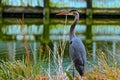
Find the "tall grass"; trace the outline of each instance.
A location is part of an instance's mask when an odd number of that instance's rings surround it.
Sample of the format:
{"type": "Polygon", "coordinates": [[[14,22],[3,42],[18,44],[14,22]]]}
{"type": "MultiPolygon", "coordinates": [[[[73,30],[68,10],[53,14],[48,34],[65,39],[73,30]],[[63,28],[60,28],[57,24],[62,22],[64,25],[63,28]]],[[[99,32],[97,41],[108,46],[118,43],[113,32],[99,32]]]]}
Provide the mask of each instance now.
{"type": "MultiPolygon", "coordinates": [[[[43,69],[40,68],[41,63],[37,64],[34,66],[30,64],[30,69],[31,75],[29,75],[28,69],[28,65],[23,61],[8,62],[0,61],[0,80],[73,80],[73,77],[72,77],[70,72],[69,71],[70,67],[71,69],[71,65],[70,63],[67,67],[66,65],[66,70],[63,70],[63,61],[64,51],[67,43],[65,42],[67,41],[60,41],[58,44],[60,46],[56,47],[57,49],[56,54],[54,54],[54,51],[48,46],[47,46],[49,57],[48,61],[49,60],[47,64],[48,64],[48,68],[46,69],[43,68],[43,69]],[[40,70],[45,70],[44,71],[44,73],[40,73],[40,70]],[[54,63],[54,68],[52,68],[52,66],[54,63]],[[53,62],[51,65],[52,60],[53,62]],[[54,60],[51,59],[53,58],[54,60]],[[51,56],[53,57],[50,57],[51,56]],[[55,70],[52,70],[53,69],[55,70]]],[[[108,51],[109,53],[109,55],[105,55],[107,54],[100,50],[97,50],[95,53],[99,55],[96,57],[96,63],[90,62],[88,60],[88,62],[91,66],[92,64],[91,69],[93,69],[89,72],[86,71],[85,73],[84,80],[120,80],[120,68],[119,68],[117,60],[115,56],[112,52],[108,51]]],[[[77,74],[74,80],[81,80],[78,77],[80,76],[78,75],[77,74]]],[[[90,69],[90,67],[87,68],[90,69]]]]}
{"type": "Polygon", "coordinates": [[[26,53],[26,61],[27,65],[28,75],[31,76],[30,63],[30,56],[28,48],[28,42],[26,38],[26,33],[24,31],[24,13],[22,16],[22,19],[17,19],[17,21],[20,25],[21,26],[21,30],[24,42],[24,46],[26,53]]]}
{"type": "MultiPolygon", "coordinates": [[[[65,33],[66,35],[66,30],[63,30],[63,35],[62,40],[60,40],[57,44],[56,48],[56,52],[54,52],[48,45],[47,47],[49,51],[49,53],[52,57],[53,61],[52,61],[54,65],[54,74],[52,73],[48,73],[47,75],[49,78],[49,80],[70,80],[71,79],[72,80],[71,76],[68,71],[70,69],[71,65],[70,63],[67,67],[66,65],[66,70],[63,69],[63,59],[64,55],[65,51],[64,53],[66,46],[67,42],[65,36],[66,38],[65,33]]],[[[66,26],[67,17],[66,15],[65,26],[66,26]]],[[[50,72],[52,71],[47,71],[50,72]]]]}
{"type": "Polygon", "coordinates": [[[109,53],[108,54],[110,55],[106,55],[107,53],[102,52],[104,51],[99,50],[98,49],[96,53],[98,54],[96,59],[96,63],[95,64],[91,63],[90,63],[92,66],[92,71],[88,73],[86,73],[86,76],[85,76],[87,80],[120,80],[120,67],[118,66],[117,57],[116,59],[115,55],[112,55],[114,54],[110,51],[108,51],[109,53]]]}

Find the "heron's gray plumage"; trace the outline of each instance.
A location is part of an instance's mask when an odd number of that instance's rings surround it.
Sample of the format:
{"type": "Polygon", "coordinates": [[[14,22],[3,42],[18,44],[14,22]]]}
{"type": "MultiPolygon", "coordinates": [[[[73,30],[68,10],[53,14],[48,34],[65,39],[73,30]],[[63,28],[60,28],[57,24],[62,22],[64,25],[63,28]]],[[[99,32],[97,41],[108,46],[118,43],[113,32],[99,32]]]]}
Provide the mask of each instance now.
{"type": "Polygon", "coordinates": [[[81,38],[73,37],[70,42],[71,43],[69,49],[69,51],[71,59],[72,60],[75,67],[81,76],[83,76],[84,72],[84,68],[86,63],[86,51],[84,46],[81,40],[79,39],[81,38]]]}
{"type": "Polygon", "coordinates": [[[81,76],[85,75],[84,74],[84,72],[86,61],[86,51],[84,45],[81,40],[81,39],[76,37],[75,32],[75,30],[74,30],[77,23],[79,19],[79,15],[78,11],[74,10],[71,10],[73,11],[69,11],[72,12],[74,14],[75,18],[70,28],[70,44],[69,51],[71,59],[72,60],[75,67],[81,76]]]}

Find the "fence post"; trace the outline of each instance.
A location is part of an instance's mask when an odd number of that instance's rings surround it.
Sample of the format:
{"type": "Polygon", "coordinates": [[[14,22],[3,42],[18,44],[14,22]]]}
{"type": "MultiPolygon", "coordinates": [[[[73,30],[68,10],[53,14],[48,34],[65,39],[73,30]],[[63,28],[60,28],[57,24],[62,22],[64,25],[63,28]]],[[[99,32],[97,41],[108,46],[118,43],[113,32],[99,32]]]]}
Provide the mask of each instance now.
{"type": "Polygon", "coordinates": [[[49,19],[50,15],[48,14],[50,14],[49,1],[50,0],[44,0],[44,4],[43,15],[43,22],[44,26],[43,35],[43,39],[48,40],[49,40],[49,19]]]}
{"type": "MultiPolygon", "coordinates": [[[[2,8],[3,4],[2,6],[2,0],[0,0],[0,26],[2,26],[2,16],[3,6],[2,8]]],[[[1,32],[0,35],[1,37],[1,32]]],[[[0,29],[0,31],[1,31],[1,30],[0,29]]]]}
{"type": "Polygon", "coordinates": [[[86,28],[87,26],[86,31],[86,41],[87,49],[92,50],[92,0],[86,0],[87,5],[86,12],[86,17],[87,15],[86,22],[86,28]]]}
{"type": "Polygon", "coordinates": [[[2,16],[3,6],[2,8],[3,4],[2,6],[2,0],[0,0],[0,19],[2,16]]]}
{"type": "Polygon", "coordinates": [[[86,0],[87,4],[86,15],[87,16],[86,21],[87,28],[86,32],[87,36],[87,39],[91,39],[92,37],[92,26],[91,28],[92,24],[92,0],[86,0]]]}

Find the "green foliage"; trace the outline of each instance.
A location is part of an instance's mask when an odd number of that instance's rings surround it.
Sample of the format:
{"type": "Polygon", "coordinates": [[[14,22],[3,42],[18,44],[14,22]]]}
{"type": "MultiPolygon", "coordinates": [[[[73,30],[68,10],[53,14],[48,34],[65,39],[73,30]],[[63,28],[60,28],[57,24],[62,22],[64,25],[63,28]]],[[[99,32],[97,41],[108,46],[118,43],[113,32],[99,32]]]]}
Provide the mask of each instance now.
{"type": "Polygon", "coordinates": [[[69,5],[66,1],[66,4],[65,2],[61,4],[59,3],[61,2],[52,3],[54,2],[50,1],[50,7],[65,7],[69,5]]]}
{"type": "Polygon", "coordinates": [[[69,80],[73,80],[73,78],[71,74],[69,73],[71,72],[65,71],[67,76],[69,79],[69,80]]]}
{"type": "Polygon", "coordinates": [[[14,62],[8,62],[0,61],[0,73],[1,79],[8,80],[22,79],[23,78],[26,76],[27,76],[25,72],[26,66],[22,64],[22,63],[18,61],[14,62]]]}
{"type": "Polygon", "coordinates": [[[17,80],[15,79],[19,80],[27,78],[31,78],[29,77],[33,78],[37,77],[35,76],[41,73],[44,74],[46,73],[44,72],[46,71],[42,70],[41,66],[42,67],[40,64],[40,63],[35,64],[37,65],[31,65],[30,68],[31,73],[32,73],[30,77],[29,74],[26,63],[22,61],[9,62],[1,61],[0,62],[0,79],[5,80],[17,80]]]}

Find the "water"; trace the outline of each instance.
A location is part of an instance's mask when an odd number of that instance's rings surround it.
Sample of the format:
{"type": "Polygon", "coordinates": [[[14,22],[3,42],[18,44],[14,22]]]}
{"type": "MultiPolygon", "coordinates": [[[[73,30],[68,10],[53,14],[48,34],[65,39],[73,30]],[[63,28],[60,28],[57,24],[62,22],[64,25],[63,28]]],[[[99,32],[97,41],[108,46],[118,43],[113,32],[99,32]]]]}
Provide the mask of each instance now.
{"type": "MultiPolygon", "coordinates": [[[[37,61],[41,60],[46,62],[46,65],[43,63],[45,67],[47,67],[49,61],[56,61],[53,56],[58,54],[58,50],[60,54],[61,53],[59,48],[62,41],[65,40],[66,43],[64,51],[63,64],[65,67],[64,67],[66,70],[66,65],[67,66],[71,64],[69,57],[69,29],[71,24],[73,20],[68,18],[66,25],[65,24],[65,19],[50,19],[50,21],[49,26],[44,26],[42,19],[38,19],[34,18],[36,19],[25,19],[25,23],[23,29],[26,35],[26,39],[28,42],[28,49],[30,54],[30,58],[34,65],[35,63],[36,65],[37,61]],[[52,51],[52,53],[50,52],[48,51],[52,51]],[[48,48],[49,46],[49,50],[48,48]]],[[[102,19],[94,20],[93,18],[93,24],[91,25],[86,25],[85,19],[81,19],[78,23],[75,29],[76,33],[77,36],[82,39],[86,47],[87,53],[87,59],[90,63],[90,61],[94,62],[96,61],[96,57],[100,55],[98,53],[97,55],[97,50],[100,50],[106,53],[106,55],[110,55],[108,54],[111,53],[116,56],[116,57],[119,63],[120,51],[120,26],[119,19],[114,20],[108,19],[102,19]]],[[[0,60],[10,61],[19,60],[24,60],[26,51],[24,45],[24,38],[22,34],[21,27],[17,22],[17,19],[13,18],[4,18],[6,19],[1,19],[0,24],[0,60]]]]}

